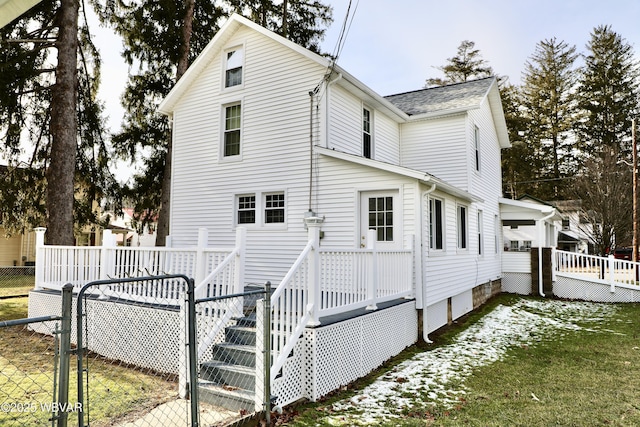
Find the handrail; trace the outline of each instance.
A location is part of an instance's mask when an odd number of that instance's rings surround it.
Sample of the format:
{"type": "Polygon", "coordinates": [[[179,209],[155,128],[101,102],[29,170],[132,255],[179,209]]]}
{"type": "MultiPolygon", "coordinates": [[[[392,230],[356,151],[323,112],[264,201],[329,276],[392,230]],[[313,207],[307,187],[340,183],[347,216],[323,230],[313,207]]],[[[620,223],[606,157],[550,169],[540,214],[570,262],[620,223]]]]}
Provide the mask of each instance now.
{"type": "Polygon", "coordinates": [[[238,248],[234,248],[234,250],[230,252],[220,264],[195,287],[196,296],[199,291],[207,285],[211,279],[213,279],[216,275],[220,273],[221,270],[229,264],[230,264],[233,259],[238,253],[238,248]]]}
{"type": "Polygon", "coordinates": [[[282,293],[284,288],[292,278],[297,271],[299,267],[313,247],[313,242],[309,241],[290,269],[272,294],[271,299],[272,304],[282,293]]]}
{"type": "MultiPolygon", "coordinates": [[[[280,370],[284,365],[289,355],[302,335],[304,329],[311,318],[311,313],[313,309],[313,304],[308,304],[302,301],[302,312],[297,319],[293,317],[293,313],[285,313],[284,307],[280,307],[279,301],[284,298],[284,291],[288,284],[292,281],[303,265],[309,254],[314,249],[314,242],[310,240],[298,257],[283,279],[271,295],[271,306],[272,314],[271,318],[273,322],[280,322],[279,326],[279,330],[285,332],[284,339],[280,337],[271,340],[274,347],[272,353],[275,359],[272,365],[270,373],[270,381],[274,381],[280,370]],[[287,323],[286,320],[291,320],[290,324],[281,324],[283,320],[287,323]],[[281,348],[277,348],[281,344],[285,345],[281,348]],[[291,329],[291,334],[285,334],[291,329]]],[[[291,302],[289,302],[287,309],[292,310],[291,302]]],[[[308,295],[304,295],[302,299],[308,301],[308,295]]],[[[301,289],[303,296],[307,286],[304,286],[304,291],[301,289]]]]}

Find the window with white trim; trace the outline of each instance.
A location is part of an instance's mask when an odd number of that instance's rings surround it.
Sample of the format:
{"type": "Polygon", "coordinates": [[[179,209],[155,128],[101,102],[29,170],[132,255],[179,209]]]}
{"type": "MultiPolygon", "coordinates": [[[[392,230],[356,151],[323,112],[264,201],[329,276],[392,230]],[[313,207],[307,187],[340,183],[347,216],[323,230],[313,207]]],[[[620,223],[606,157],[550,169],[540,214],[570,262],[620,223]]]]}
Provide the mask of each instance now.
{"type": "Polygon", "coordinates": [[[241,104],[237,104],[229,105],[224,107],[224,126],[223,153],[224,157],[236,156],[240,155],[241,141],[241,112],[242,114],[241,104]]]}
{"type": "Polygon", "coordinates": [[[475,167],[476,171],[480,172],[480,159],[481,161],[480,154],[480,131],[478,126],[474,126],[474,143],[475,151],[474,149],[475,155],[475,167]]]}
{"type": "Polygon", "coordinates": [[[499,245],[500,237],[499,233],[501,229],[500,228],[499,218],[498,215],[494,215],[494,248],[495,254],[499,254],[499,245]]]}
{"type": "Polygon", "coordinates": [[[482,210],[478,210],[477,215],[477,226],[478,248],[478,255],[482,256],[484,254],[483,239],[483,212],[482,210]]]}
{"type": "Polygon", "coordinates": [[[439,199],[429,199],[429,225],[430,245],[430,249],[441,250],[444,248],[444,240],[443,236],[444,230],[443,201],[439,199]]]}
{"type": "Polygon", "coordinates": [[[468,239],[468,223],[467,208],[466,206],[458,205],[457,208],[457,245],[458,249],[467,249],[468,245],[467,243],[468,239]]]}
{"type": "Polygon", "coordinates": [[[249,194],[247,195],[241,195],[237,196],[237,224],[256,224],[256,198],[255,194],[249,194]]]}
{"type": "Polygon", "coordinates": [[[373,144],[371,128],[371,112],[368,108],[363,108],[363,157],[368,158],[372,158],[373,154],[373,144]]]}
{"type": "Polygon", "coordinates": [[[265,224],[280,223],[285,223],[285,197],[284,193],[269,193],[265,194],[264,215],[264,220],[265,224]]]}
{"type": "Polygon", "coordinates": [[[519,249],[519,241],[510,241],[510,250],[513,251],[518,251],[519,249]]]}
{"type": "Polygon", "coordinates": [[[228,51],[226,55],[225,72],[225,88],[234,87],[242,84],[243,68],[244,56],[243,52],[243,48],[240,47],[233,50],[228,51]]]}

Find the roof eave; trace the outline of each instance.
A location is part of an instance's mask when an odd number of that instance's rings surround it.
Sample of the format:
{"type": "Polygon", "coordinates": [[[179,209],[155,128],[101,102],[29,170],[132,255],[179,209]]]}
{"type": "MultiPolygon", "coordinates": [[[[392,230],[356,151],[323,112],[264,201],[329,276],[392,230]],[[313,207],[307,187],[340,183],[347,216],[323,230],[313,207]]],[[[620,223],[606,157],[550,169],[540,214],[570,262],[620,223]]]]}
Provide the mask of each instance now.
{"type": "Polygon", "coordinates": [[[339,151],[318,146],[314,146],[314,150],[318,153],[326,156],[377,169],[411,178],[427,184],[435,184],[437,189],[469,202],[482,203],[484,200],[464,190],[460,189],[437,178],[425,172],[375,160],[339,151]]]}

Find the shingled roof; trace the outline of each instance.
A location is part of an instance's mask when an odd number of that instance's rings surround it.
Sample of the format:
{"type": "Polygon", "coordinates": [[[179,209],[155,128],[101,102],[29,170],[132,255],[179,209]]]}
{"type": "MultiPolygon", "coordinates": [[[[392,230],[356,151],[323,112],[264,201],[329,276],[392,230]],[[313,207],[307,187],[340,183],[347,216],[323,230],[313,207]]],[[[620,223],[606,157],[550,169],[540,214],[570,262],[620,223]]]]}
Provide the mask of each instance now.
{"type": "Polygon", "coordinates": [[[495,77],[489,77],[472,81],[430,88],[388,96],[384,98],[390,102],[410,116],[415,115],[440,112],[451,110],[478,108],[482,101],[487,95],[492,85],[495,81],[495,77]]]}

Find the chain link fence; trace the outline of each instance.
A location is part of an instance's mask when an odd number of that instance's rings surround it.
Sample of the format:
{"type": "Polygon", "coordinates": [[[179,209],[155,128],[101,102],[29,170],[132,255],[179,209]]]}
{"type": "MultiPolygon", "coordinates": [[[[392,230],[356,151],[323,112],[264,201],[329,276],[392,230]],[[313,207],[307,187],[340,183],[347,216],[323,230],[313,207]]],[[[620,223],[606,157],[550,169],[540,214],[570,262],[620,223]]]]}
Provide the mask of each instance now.
{"type": "Polygon", "coordinates": [[[258,413],[264,413],[268,419],[270,411],[269,393],[269,381],[265,381],[269,374],[270,358],[270,329],[264,326],[270,324],[268,317],[270,310],[264,308],[271,290],[267,288],[239,294],[204,299],[195,301],[197,341],[198,393],[201,425],[224,425],[253,417],[258,413]]]}
{"type": "Polygon", "coordinates": [[[151,278],[134,278],[89,283],[76,295],[72,295],[73,286],[65,285],[62,296],[47,291],[30,302],[37,314],[45,305],[50,316],[0,322],[0,426],[101,426],[224,426],[251,416],[255,419],[270,412],[269,387],[270,346],[269,289],[195,301],[193,281],[183,276],[163,276],[151,278]]]}
{"type": "Polygon", "coordinates": [[[27,266],[25,267],[0,267],[0,299],[5,299],[10,298],[27,296],[30,290],[34,289],[35,279],[35,266],[27,266]]]}
{"type": "Polygon", "coordinates": [[[9,320],[0,321],[0,398],[0,425],[7,427],[18,426],[58,426],[70,413],[79,409],[79,403],[70,403],[68,394],[69,386],[69,356],[71,313],[71,288],[67,287],[63,294],[62,316],[47,316],[38,318],[9,320]]]}

